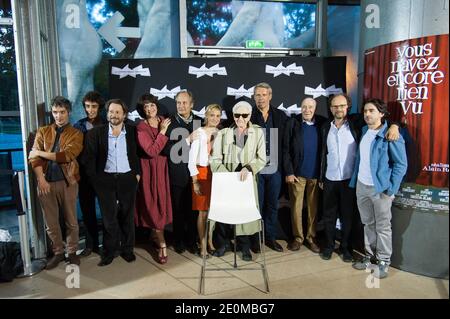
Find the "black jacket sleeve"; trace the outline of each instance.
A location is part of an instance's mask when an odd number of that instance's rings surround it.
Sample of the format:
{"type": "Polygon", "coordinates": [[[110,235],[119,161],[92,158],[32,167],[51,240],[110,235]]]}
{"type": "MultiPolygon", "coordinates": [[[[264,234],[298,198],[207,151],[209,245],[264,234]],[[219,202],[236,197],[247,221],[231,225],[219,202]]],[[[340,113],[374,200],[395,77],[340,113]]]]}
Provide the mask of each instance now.
{"type": "Polygon", "coordinates": [[[286,176],[293,175],[294,173],[293,165],[291,155],[291,146],[294,129],[296,120],[292,118],[290,118],[286,123],[283,140],[283,168],[286,176]]]}
{"type": "Polygon", "coordinates": [[[96,174],[96,166],[98,151],[98,139],[100,134],[100,128],[93,128],[87,132],[85,137],[84,144],[84,151],[82,155],[81,161],[85,168],[86,175],[92,179],[96,174]]]}
{"type": "Polygon", "coordinates": [[[130,164],[130,168],[137,174],[135,175],[141,175],[141,170],[140,161],[138,156],[137,141],[137,133],[136,126],[131,125],[127,124],[128,127],[127,130],[132,133],[132,138],[128,141],[130,141],[130,144],[128,148],[128,159],[130,164]]]}

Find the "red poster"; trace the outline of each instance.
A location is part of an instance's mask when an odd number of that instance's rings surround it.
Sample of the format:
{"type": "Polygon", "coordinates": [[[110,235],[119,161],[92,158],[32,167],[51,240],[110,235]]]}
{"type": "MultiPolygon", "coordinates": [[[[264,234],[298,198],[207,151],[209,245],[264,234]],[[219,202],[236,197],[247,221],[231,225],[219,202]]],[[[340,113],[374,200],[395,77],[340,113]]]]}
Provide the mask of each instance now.
{"type": "Polygon", "coordinates": [[[449,58],[448,54],[449,40],[448,34],[425,37],[396,42],[376,47],[365,52],[364,99],[377,98],[387,101],[391,119],[405,124],[404,136],[407,143],[408,157],[408,171],[405,182],[440,188],[448,188],[449,180],[449,89],[448,66],[449,58]]]}

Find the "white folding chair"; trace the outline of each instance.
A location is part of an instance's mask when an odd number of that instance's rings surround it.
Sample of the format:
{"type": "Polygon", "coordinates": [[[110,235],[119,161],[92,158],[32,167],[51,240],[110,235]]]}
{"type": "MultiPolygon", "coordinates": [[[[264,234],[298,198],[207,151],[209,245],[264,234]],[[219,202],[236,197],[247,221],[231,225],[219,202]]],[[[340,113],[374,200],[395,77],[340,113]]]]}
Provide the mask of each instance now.
{"type": "Polygon", "coordinates": [[[206,271],[241,270],[261,270],[263,275],[266,293],[269,293],[269,283],[265,259],[264,244],[264,224],[256,204],[252,174],[249,174],[246,181],[239,181],[239,173],[234,172],[230,173],[224,173],[218,172],[213,174],[212,181],[211,200],[204,240],[206,244],[209,232],[211,221],[234,225],[234,263],[233,268],[206,268],[206,254],[202,254],[203,256],[199,286],[198,293],[205,294],[205,275],[206,271]],[[236,225],[255,221],[259,221],[261,231],[258,236],[260,249],[262,258],[261,268],[238,268],[236,254],[236,225]]]}

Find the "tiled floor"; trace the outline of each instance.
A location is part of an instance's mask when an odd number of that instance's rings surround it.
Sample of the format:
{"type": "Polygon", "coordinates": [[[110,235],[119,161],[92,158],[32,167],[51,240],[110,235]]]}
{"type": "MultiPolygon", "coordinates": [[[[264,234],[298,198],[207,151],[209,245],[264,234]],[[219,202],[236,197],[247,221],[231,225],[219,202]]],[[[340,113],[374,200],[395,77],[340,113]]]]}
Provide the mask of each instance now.
{"type": "MultiPolygon", "coordinates": [[[[169,262],[163,266],[156,262],[150,253],[151,249],[145,246],[136,249],[137,261],[128,265],[120,256],[111,265],[104,267],[98,267],[99,256],[94,254],[83,259],[80,269],[80,288],[67,288],[65,284],[70,272],[66,272],[66,265],[61,264],[56,269],[42,272],[30,278],[15,279],[13,282],[0,284],[0,298],[169,298],[185,298],[189,299],[202,298],[254,298],[258,299],[285,298],[401,298],[449,298],[449,280],[435,279],[421,276],[390,268],[389,277],[380,281],[378,288],[367,288],[366,283],[376,286],[376,282],[371,282],[367,272],[353,270],[350,264],[343,263],[335,253],[330,261],[324,261],[304,247],[298,252],[287,251],[279,253],[266,249],[266,259],[270,285],[270,293],[266,294],[264,290],[262,272],[244,268],[257,268],[259,264],[242,262],[238,254],[238,264],[243,270],[210,271],[206,272],[206,296],[197,294],[202,259],[187,252],[180,255],[169,249],[169,262]]],[[[223,258],[215,257],[208,259],[208,267],[230,268],[233,261],[233,253],[227,253],[223,258]]],[[[285,247],[287,243],[279,241],[285,247]]],[[[261,262],[260,256],[256,261],[261,262]]]]}

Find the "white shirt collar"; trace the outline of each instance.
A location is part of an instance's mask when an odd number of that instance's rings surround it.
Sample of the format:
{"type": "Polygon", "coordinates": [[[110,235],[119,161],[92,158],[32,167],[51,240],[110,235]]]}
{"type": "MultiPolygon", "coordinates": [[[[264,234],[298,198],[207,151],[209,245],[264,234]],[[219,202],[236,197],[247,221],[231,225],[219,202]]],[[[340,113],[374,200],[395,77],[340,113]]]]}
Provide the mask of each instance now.
{"type": "Polygon", "coordinates": [[[315,121],[313,117],[312,121],[303,120],[303,123],[305,123],[310,126],[311,126],[315,124],[315,121]]]}

